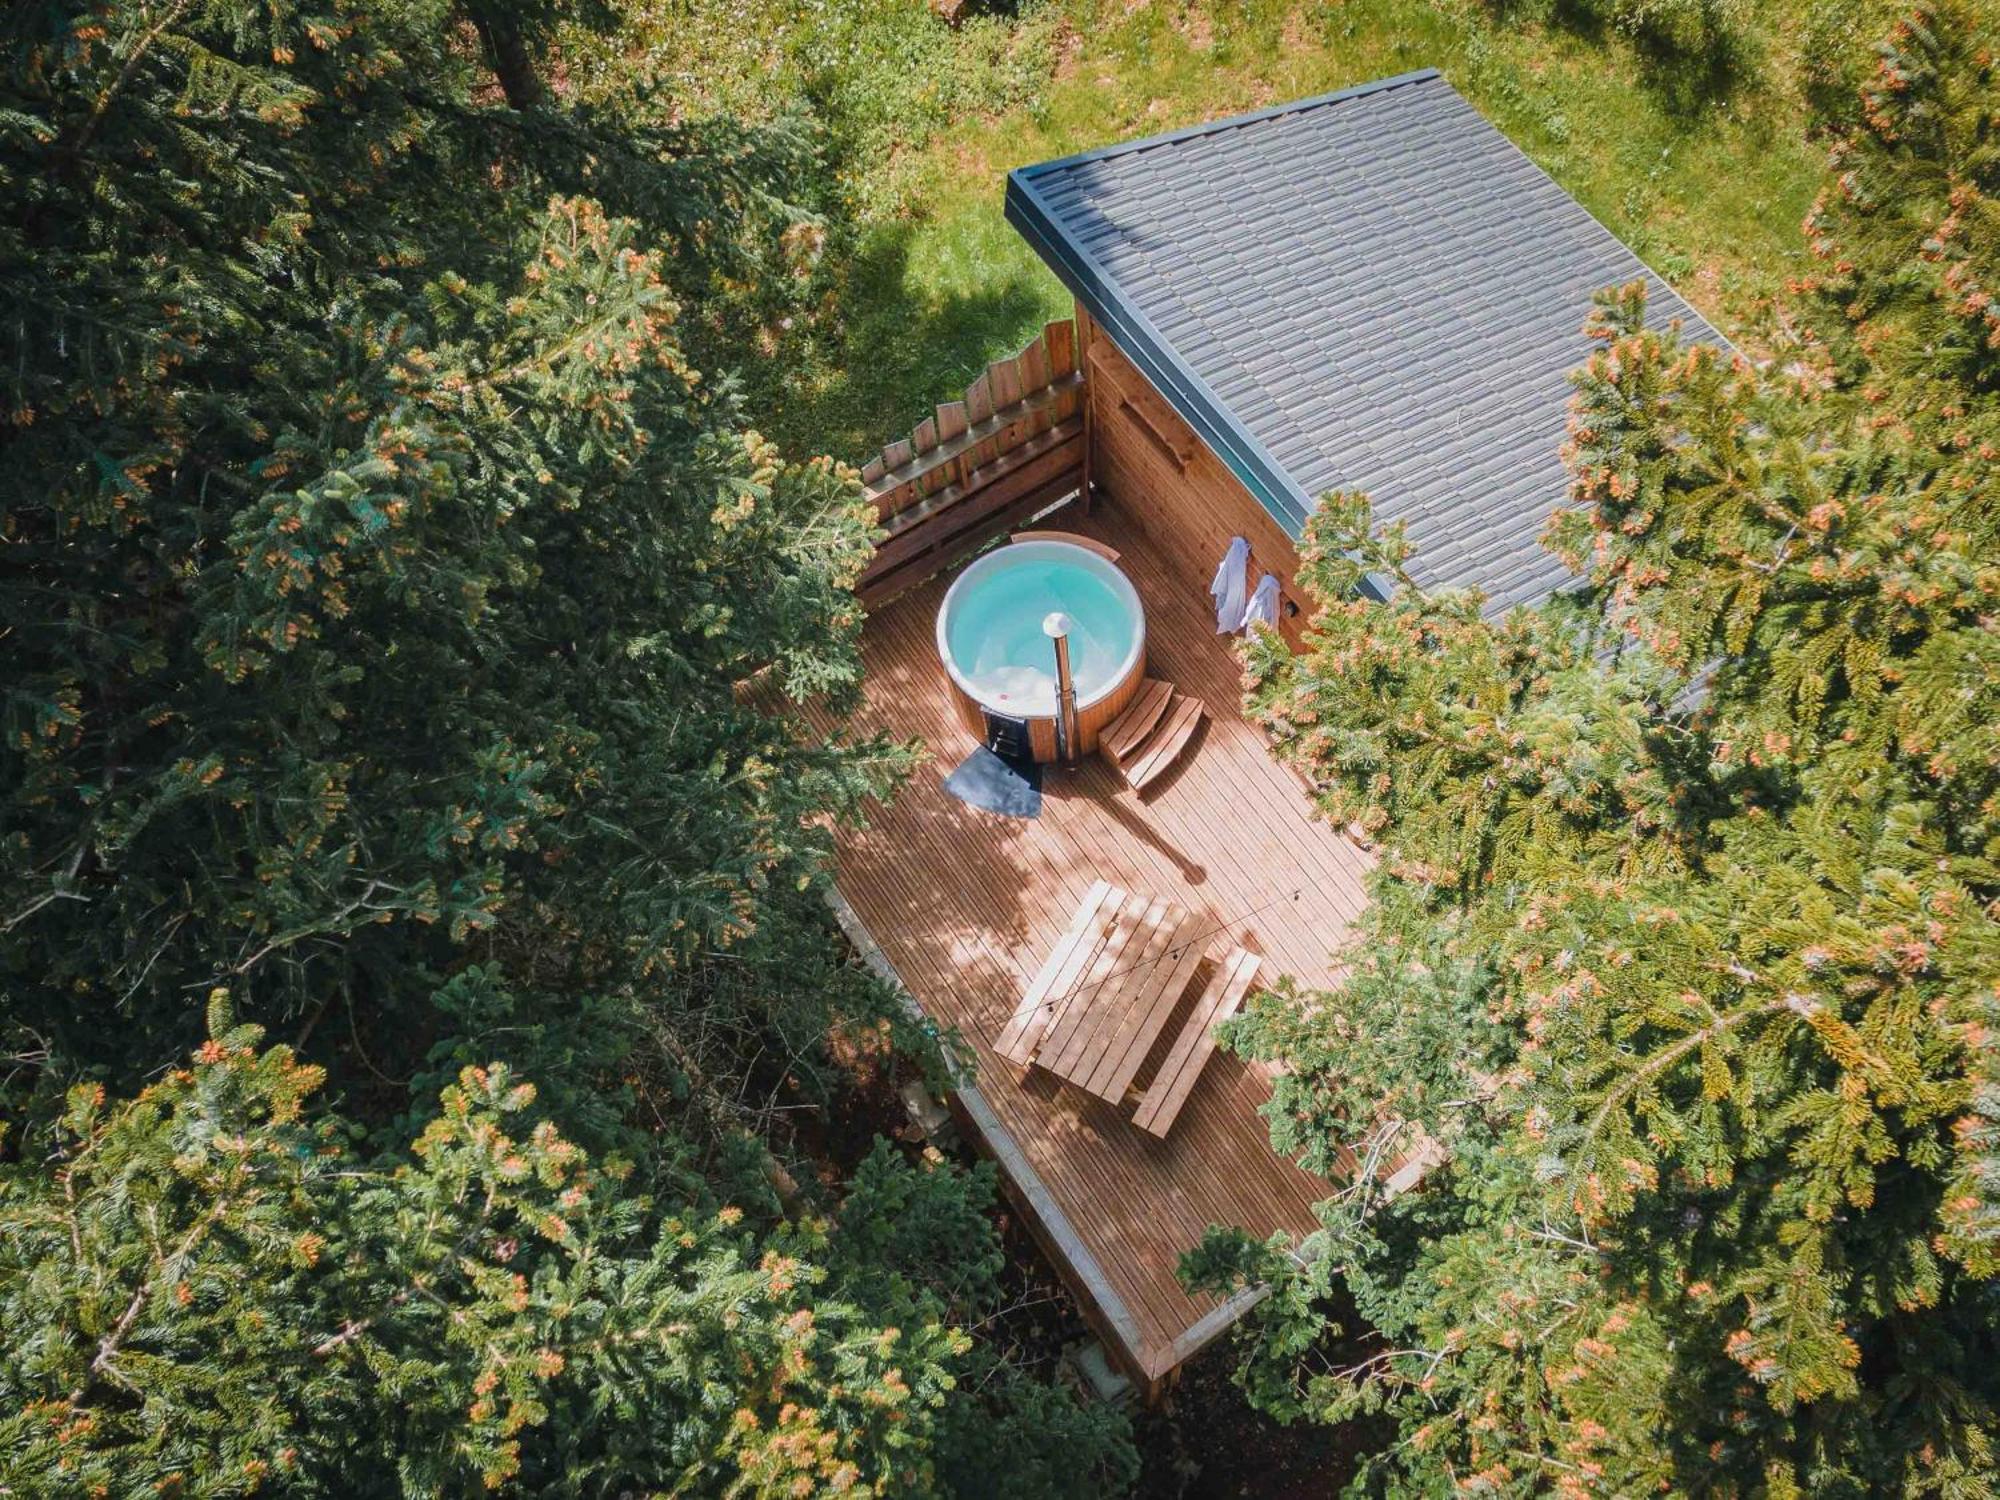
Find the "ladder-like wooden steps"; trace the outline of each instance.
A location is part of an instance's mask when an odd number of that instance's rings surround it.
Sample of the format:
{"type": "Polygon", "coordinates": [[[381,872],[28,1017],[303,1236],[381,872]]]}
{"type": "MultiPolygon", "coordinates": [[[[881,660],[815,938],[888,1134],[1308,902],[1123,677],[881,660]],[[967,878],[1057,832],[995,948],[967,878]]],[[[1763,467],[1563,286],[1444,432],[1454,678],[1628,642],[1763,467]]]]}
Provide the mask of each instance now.
{"type": "Polygon", "coordinates": [[[1176,762],[1205,715],[1204,706],[1196,699],[1176,695],[1176,700],[1170,712],[1121,769],[1129,786],[1135,791],[1142,791],[1176,762]]]}
{"type": "Polygon", "coordinates": [[[1122,769],[1124,763],[1145,739],[1166,712],[1174,695],[1172,684],[1158,679],[1146,679],[1136,698],[1123,714],[1104,730],[1099,741],[1099,753],[1116,769],[1122,769]]]}
{"type": "Polygon", "coordinates": [[[1260,965],[1258,956],[1239,947],[1230,949],[1197,999],[1193,1011],[1166,1058],[1143,1095],[1134,1116],[1134,1125],[1165,1138],[1187,1100],[1215,1046],[1214,1026],[1234,1015],[1255,983],[1260,965]]]}
{"type": "Polygon", "coordinates": [[[1104,731],[1099,741],[1099,752],[1136,792],[1173,766],[1206,713],[1200,701],[1176,692],[1170,682],[1148,678],[1128,709],[1104,731]]]}

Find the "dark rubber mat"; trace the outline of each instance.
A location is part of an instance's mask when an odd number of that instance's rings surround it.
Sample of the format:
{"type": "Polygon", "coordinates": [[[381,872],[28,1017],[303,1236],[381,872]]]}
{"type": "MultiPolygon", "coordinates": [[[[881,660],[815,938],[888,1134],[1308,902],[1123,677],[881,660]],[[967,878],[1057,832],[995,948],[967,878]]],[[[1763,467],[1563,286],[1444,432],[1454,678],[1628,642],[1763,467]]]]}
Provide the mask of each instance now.
{"type": "Polygon", "coordinates": [[[969,756],[945,778],[945,789],[968,805],[1005,816],[1030,819],[1039,817],[1042,800],[1040,767],[1031,760],[1006,758],[982,746],[969,756]]]}

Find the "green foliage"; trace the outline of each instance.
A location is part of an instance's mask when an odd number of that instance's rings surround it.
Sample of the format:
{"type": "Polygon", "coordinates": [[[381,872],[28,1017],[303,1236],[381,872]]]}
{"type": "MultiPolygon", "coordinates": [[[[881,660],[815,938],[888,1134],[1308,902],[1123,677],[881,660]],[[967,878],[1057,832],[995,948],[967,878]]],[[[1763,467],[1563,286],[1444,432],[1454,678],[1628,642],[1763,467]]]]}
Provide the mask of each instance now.
{"type": "Polygon", "coordinates": [[[644,1009],[632,995],[524,994],[509,987],[496,968],[474,964],[441,983],[429,997],[443,1034],[411,1076],[406,1092],[413,1109],[388,1127],[400,1144],[429,1121],[440,1093],[467,1069],[503,1056],[517,1073],[534,1079],[543,1113],[562,1122],[566,1137],[594,1155],[617,1154],[629,1159],[650,1157],[657,1145],[634,1122],[638,1091],[618,1071],[645,1047],[644,1009]]]}
{"type": "MultiPolygon", "coordinates": [[[[1951,421],[1964,414],[1964,396],[1990,397],[2000,382],[2000,309],[1993,302],[1990,270],[2000,255],[2000,158],[1992,102],[1999,84],[1989,33],[1922,9],[1899,21],[1877,53],[1875,66],[1858,93],[1860,121],[1835,142],[1834,173],[1805,221],[1817,268],[1800,286],[1822,304],[1817,325],[1840,379],[1872,399],[1951,421]]],[[[1947,435],[1962,446],[1975,430],[1970,426],[1947,435]]]]}
{"type": "Polygon", "coordinates": [[[1107,1473],[1125,1458],[1123,1430],[1035,1394],[953,1327],[991,1287],[996,1250],[984,1175],[869,1166],[852,1202],[777,1160],[795,1144],[750,1099],[842,1100],[833,1055],[896,1050],[935,1070],[939,1050],[841,944],[821,900],[832,829],[895,784],[908,752],[810,726],[800,701],[839,714],[859,686],[857,577],[873,526],[852,470],[789,459],[750,425],[731,364],[766,322],[814,295],[824,143],[803,117],[705,118],[640,65],[574,82],[547,48],[591,35],[541,0],[410,0],[320,14],[282,4],[116,2],[87,12],[15,7],[0,72],[0,431],[5,431],[0,590],[0,992],[15,1154],[0,1177],[0,1299],[7,1311],[0,1484],[17,1493],[700,1493],[943,1494],[932,1450],[995,1412],[1005,1432],[1090,1430],[1107,1473]],[[1011,1393],[941,1417],[963,1375],[1011,1393]],[[208,993],[210,1039],[187,1066],[118,1103],[199,1040],[208,993]],[[341,1112],[308,1107],[324,1075],[341,1112]],[[259,1051],[260,1027],[300,1039],[259,1051]]]}
{"type": "Polygon", "coordinates": [[[321,1075],[244,1027],[207,1042],[190,1065],[126,1103],[91,1085],[75,1090],[54,1142],[60,1181],[31,1168],[8,1168],[0,1282],[10,1328],[40,1330],[5,1372],[4,1482],[23,1493],[158,1488],[189,1494],[247,1493],[269,1483],[292,1493],[433,1494],[482,1487],[551,1494],[597,1493],[609,1485],[759,1496],[835,1490],[859,1495],[920,1494],[932,1488],[924,1447],[967,1341],[936,1326],[886,1331],[816,1288],[823,1273],[795,1256],[758,1252],[738,1210],[652,1222],[646,1201],[621,1191],[623,1164],[592,1161],[532,1111],[536,1092],[501,1066],[468,1069],[443,1095],[441,1113],[395,1162],[358,1162],[343,1148],[337,1123],[303,1113],[321,1075]]]}
{"type": "Polygon", "coordinates": [[[990,1162],[967,1172],[947,1170],[935,1154],[921,1167],[912,1167],[887,1141],[878,1141],[850,1179],[841,1209],[841,1243],[851,1277],[879,1286],[878,1301],[917,1304],[926,1301],[966,1313],[988,1309],[997,1296],[1004,1260],[990,1214],[997,1178],[990,1162]]]}
{"type": "Polygon", "coordinates": [[[1301,1270],[1243,1243],[1213,1246],[1187,1268],[1209,1285],[1277,1283],[1245,1380],[1264,1405],[1332,1420],[1384,1409],[1403,1430],[1369,1482],[1429,1489],[1472,1483],[1491,1493],[1985,1494],[2000,1480],[1992,1335],[1999,1312],[1992,1006],[2000,987],[2000,571],[1994,328],[1982,290],[1995,281],[1992,32],[1978,11],[1941,5],[1898,26],[1809,229],[1825,272],[1800,286],[1800,345],[1768,370],[1645,324],[1641,288],[1604,294],[1571,417],[1573,500],[1547,539],[1588,582],[1585,595],[1487,622],[1475,597],[1426,594],[1408,581],[1401,538],[1371,534],[1365,501],[1333,496],[1314,522],[1301,579],[1321,607],[1300,656],[1269,638],[1251,651],[1251,705],[1338,820],[1360,822],[1381,844],[1378,893],[1350,980],[1332,995],[1266,1002],[1231,1028],[1235,1045],[1288,1066],[1273,1107],[1274,1141],[1323,1163],[1420,1130],[1452,1153],[1419,1191],[1385,1203],[1368,1173],[1324,1208],[1324,1266],[1301,1270]],[[1323,1292],[1335,1272],[1383,1342],[1330,1358],[1323,1292]],[[1387,603],[1357,593],[1364,572],[1397,581],[1387,603]]]}
{"type": "MultiPolygon", "coordinates": [[[[825,1255],[840,1283],[886,1319],[978,1327],[1000,1311],[1005,1258],[993,1214],[997,1176],[990,1164],[957,1171],[931,1150],[913,1164],[888,1143],[879,1141],[848,1183],[825,1255]]],[[[950,1495],[987,1500],[1088,1500],[1129,1491],[1138,1471],[1127,1419],[1116,1407],[1079,1400],[1068,1387],[1030,1378],[988,1350],[979,1349],[964,1364],[960,1395],[941,1409],[932,1450],[941,1488],[950,1495]]]]}
{"type": "Polygon", "coordinates": [[[1529,14],[1546,23],[1610,26],[1632,39],[1643,51],[1657,59],[1726,68],[1746,43],[1751,17],[1747,0],[1565,0],[1537,5],[1499,5],[1495,7],[1516,16],[1529,14]]]}
{"type": "MultiPolygon", "coordinates": [[[[1,950],[16,1019],[73,1057],[126,1066],[118,1045],[186,1033],[187,996],[228,981],[249,1013],[276,1021],[337,1005],[361,1029],[423,1017],[432,979],[478,951],[526,989],[644,987],[655,1003],[694,1003],[709,956],[753,937],[764,893],[814,881],[828,845],[820,817],[853,811],[899,764],[889,747],[825,748],[739,692],[761,676],[793,696],[852,692],[859,613],[846,589],[868,545],[853,478],[824,463],[791,465],[741,422],[726,383],[704,381],[679,352],[668,256],[656,247],[699,225],[613,221],[587,198],[542,198],[535,170],[563,170],[453,108],[412,105],[454,78],[427,38],[436,16],[386,9],[321,42],[306,23],[259,42],[282,60],[230,59],[211,103],[185,113],[230,18],[210,8],[131,59],[86,40],[17,73],[7,185],[29,208],[7,231],[12,488],[4,520],[16,584],[0,604],[15,653],[4,705],[4,854],[15,901],[1,950]],[[104,113],[81,105],[122,79],[104,113]]],[[[678,160],[658,191],[699,172],[678,160]]]]}
{"type": "Polygon", "coordinates": [[[675,79],[707,108],[754,118],[782,114],[803,99],[835,140],[834,160],[857,172],[877,167],[896,151],[922,147],[937,132],[971,116],[1031,103],[1052,62],[1053,7],[1036,3],[998,8],[966,5],[949,25],[927,0],[819,0],[807,5],[774,6],[747,0],[698,0],[691,4],[647,0],[624,11],[625,37],[575,37],[581,55],[617,80],[633,76],[632,59],[608,55],[637,36],[646,47],[637,69],[639,75],[675,79]]]}
{"type": "Polygon", "coordinates": [[[1128,1421],[1119,1409],[1074,1398],[1065,1388],[1012,1373],[996,1363],[988,1366],[970,1392],[977,1399],[952,1402],[941,1413],[934,1447],[939,1477],[948,1493],[970,1500],[1090,1500],[1130,1492],[1138,1477],[1138,1459],[1132,1448],[1128,1421]]]}
{"type": "MultiPolygon", "coordinates": [[[[913,2],[879,6],[841,71],[874,119],[885,121],[886,156],[860,150],[839,169],[852,227],[831,229],[825,265],[827,301],[788,330],[772,431],[800,435],[854,460],[962,389],[988,360],[1019,348],[1046,319],[1067,314],[1071,298],[1003,217],[999,184],[1008,168],[1424,66],[1438,66],[1474,105],[1732,336],[1764,337],[1774,294],[1804,259],[1795,231],[1818,180],[1819,153],[1804,142],[1796,36],[1810,0],[1756,0],[1715,10],[1738,29],[1727,48],[1670,52],[1574,5],[1525,0],[1498,14],[1486,0],[1346,0],[1339,5],[1270,0],[1134,5],[1117,0],[1043,0],[1043,4],[971,8],[957,33],[913,2]],[[881,62],[922,57],[906,71],[881,62]]],[[[713,57],[725,73],[783,92],[796,6],[722,0],[641,12],[641,32],[705,89],[713,57]]],[[[813,96],[832,135],[841,134],[832,96],[813,96]]]]}
{"type": "Polygon", "coordinates": [[[1810,0],[1799,20],[1800,86],[1817,126],[1849,129],[1860,121],[1860,92],[1874,58],[1874,47],[1903,9],[1891,0],[1810,0]]]}

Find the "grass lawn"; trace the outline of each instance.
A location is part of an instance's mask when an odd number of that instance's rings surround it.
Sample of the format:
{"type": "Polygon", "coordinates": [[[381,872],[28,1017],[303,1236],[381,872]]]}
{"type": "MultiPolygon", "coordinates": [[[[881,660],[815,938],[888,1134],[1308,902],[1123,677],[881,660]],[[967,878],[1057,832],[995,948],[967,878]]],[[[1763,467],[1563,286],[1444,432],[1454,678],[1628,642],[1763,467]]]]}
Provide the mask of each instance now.
{"type": "MultiPolygon", "coordinates": [[[[1786,31],[1793,0],[1750,0],[1751,56],[1733,77],[1715,79],[1649,59],[1619,34],[1559,23],[1503,19],[1477,0],[1349,0],[1345,3],[1178,5],[1142,0],[1048,0],[1002,22],[981,22],[979,66],[1010,68],[1019,102],[928,123],[910,139],[892,139],[855,185],[864,225],[820,378],[797,391],[776,425],[787,443],[855,460],[958,392],[986,361],[1020,346],[1045,319],[1068,313],[1069,297],[1002,217],[1004,174],[1015,166],[1427,66],[1438,66],[1463,94],[1719,326],[1754,350],[1766,323],[1769,296],[1801,263],[1799,224],[1820,179],[1824,149],[1806,139],[1807,113],[1786,31]]],[[[942,27],[920,12],[902,24],[942,27]]]]}

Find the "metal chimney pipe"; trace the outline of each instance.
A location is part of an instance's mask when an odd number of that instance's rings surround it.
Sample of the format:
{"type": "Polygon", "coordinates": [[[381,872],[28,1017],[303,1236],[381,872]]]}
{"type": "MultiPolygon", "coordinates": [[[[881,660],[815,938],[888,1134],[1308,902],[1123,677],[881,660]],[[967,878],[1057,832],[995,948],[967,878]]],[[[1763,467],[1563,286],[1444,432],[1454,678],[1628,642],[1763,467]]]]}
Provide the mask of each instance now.
{"type": "Polygon", "coordinates": [[[1075,692],[1068,648],[1068,636],[1072,628],[1072,621],[1066,613],[1059,610],[1046,615],[1043,624],[1044,633],[1053,641],[1056,662],[1057,708],[1055,721],[1057,757],[1064,765],[1073,765],[1077,758],[1078,723],[1075,692]]]}

